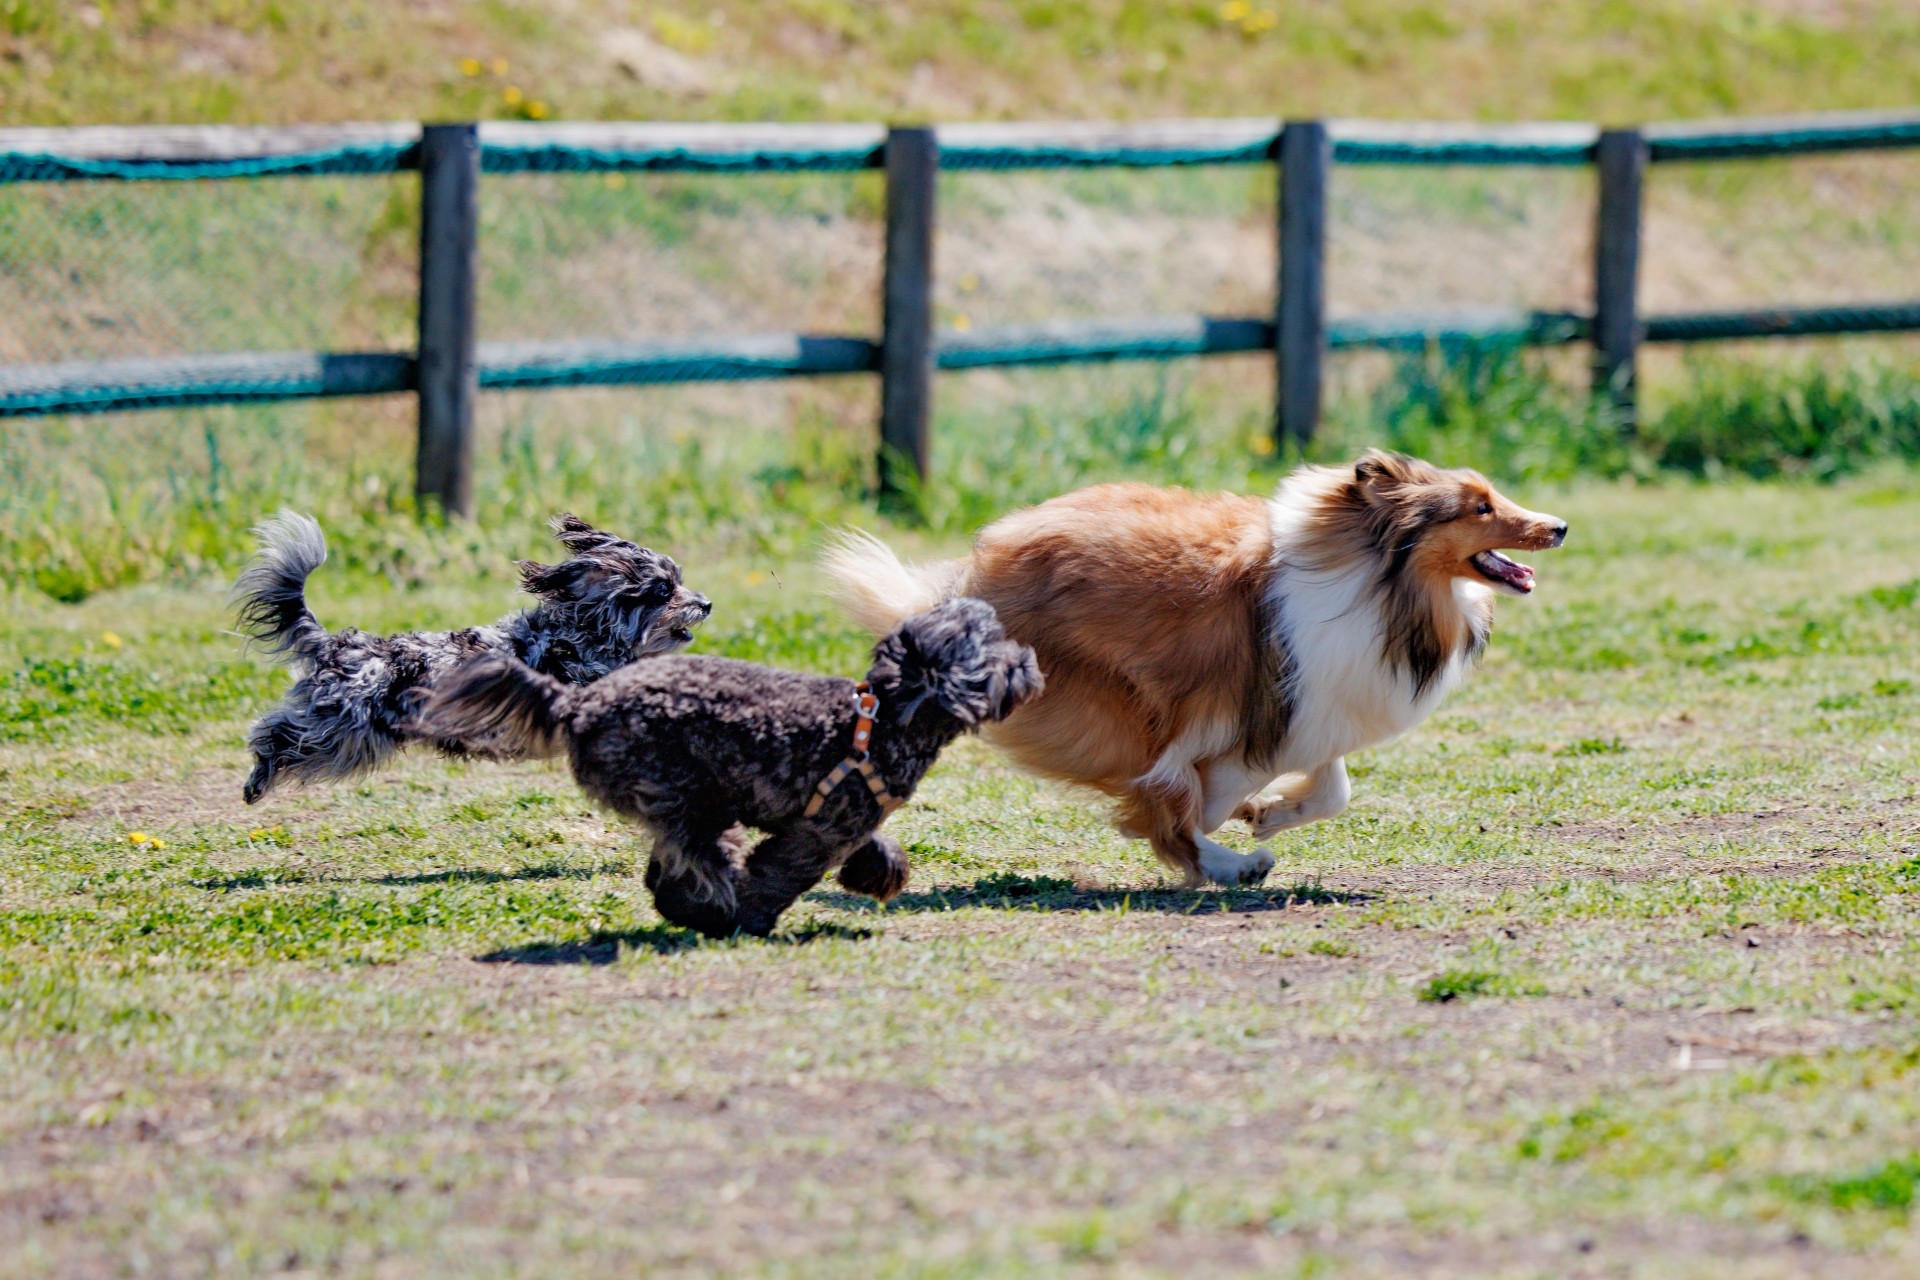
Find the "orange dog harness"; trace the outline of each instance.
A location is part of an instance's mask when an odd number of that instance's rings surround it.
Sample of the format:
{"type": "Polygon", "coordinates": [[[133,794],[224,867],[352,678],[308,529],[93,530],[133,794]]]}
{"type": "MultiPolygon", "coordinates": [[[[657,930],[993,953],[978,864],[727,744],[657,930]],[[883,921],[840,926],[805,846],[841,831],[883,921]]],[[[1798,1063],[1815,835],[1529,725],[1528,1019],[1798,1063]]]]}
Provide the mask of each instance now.
{"type": "Polygon", "coordinates": [[[869,755],[874,716],[880,704],[867,681],[860,681],[855,688],[855,703],[858,717],[853,738],[853,754],[842,761],[818,784],[804,811],[806,818],[817,815],[830,795],[849,774],[857,772],[864,777],[869,790],[879,804],[883,820],[902,804],[903,800],[891,794],[883,778],[877,773],[869,755]]]}

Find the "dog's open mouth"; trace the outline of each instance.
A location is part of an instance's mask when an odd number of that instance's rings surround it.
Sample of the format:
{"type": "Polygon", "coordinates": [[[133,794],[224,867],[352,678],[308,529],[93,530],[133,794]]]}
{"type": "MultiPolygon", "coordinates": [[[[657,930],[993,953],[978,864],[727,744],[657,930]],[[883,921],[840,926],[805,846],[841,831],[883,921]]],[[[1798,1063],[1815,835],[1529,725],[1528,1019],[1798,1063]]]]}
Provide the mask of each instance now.
{"type": "Polygon", "coordinates": [[[1493,550],[1487,550],[1475,554],[1470,561],[1481,575],[1497,585],[1522,595],[1529,594],[1533,589],[1534,569],[1493,550]]]}
{"type": "Polygon", "coordinates": [[[690,645],[693,640],[693,633],[691,628],[687,626],[676,626],[670,629],[670,638],[676,645],[690,645]]]}

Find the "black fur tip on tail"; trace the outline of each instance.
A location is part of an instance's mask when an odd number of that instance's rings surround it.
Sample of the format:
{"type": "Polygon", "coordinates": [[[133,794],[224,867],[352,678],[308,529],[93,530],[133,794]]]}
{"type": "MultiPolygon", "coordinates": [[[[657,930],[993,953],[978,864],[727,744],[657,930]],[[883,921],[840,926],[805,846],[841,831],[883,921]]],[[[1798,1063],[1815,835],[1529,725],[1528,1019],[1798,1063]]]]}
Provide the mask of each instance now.
{"type": "Polygon", "coordinates": [[[563,719],[570,688],[508,656],[491,653],[466,661],[447,675],[421,711],[417,725],[430,740],[483,746],[488,753],[515,758],[551,756],[558,753],[564,736],[563,719]]]}
{"type": "Polygon", "coordinates": [[[313,518],[288,511],[258,525],[255,531],[261,549],[237,580],[233,592],[239,629],[253,642],[272,652],[312,661],[327,633],[306,606],[303,583],[328,557],[322,530],[313,518]]]}

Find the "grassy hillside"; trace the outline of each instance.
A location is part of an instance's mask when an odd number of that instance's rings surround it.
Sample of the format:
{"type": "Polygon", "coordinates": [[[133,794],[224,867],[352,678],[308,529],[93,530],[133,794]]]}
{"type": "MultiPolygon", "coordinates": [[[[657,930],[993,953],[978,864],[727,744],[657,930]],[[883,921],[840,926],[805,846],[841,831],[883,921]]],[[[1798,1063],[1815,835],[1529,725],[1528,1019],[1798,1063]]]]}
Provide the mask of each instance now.
{"type": "Polygon", "coordinates": [[[920,0],[876,5],[840,0],[701,0],[668,5],[602,0],[0,0],[0,120],[13,124],[106,121],[248,121],[499,116],[749,118],[1105,116],[1326,113],[1397,117],[1588,117],[1616,119],[1894,105],[1920,100],[1920,61],[1885,54],[1920,39],[1920,11],[1902,0],[1379,0],[1156,2],[1145,0],[920,0]]]}

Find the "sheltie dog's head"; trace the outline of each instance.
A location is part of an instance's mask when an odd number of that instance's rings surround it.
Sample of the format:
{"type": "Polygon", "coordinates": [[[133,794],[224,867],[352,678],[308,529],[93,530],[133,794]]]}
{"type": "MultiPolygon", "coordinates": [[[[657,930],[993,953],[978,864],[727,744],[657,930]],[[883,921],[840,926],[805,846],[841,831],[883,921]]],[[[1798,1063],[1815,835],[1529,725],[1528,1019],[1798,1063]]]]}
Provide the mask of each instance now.
{"type": "Polygon", "coordinates": [[[1385,653],[1392,664],[1411,675],[1416,691],[1427,687],[1456,653],[1477,654],[1491,624],[1490,591],[1522,596],[1532,593],[1534,570],[1502,553],[1508,549],[1546,549],[1563,543],[1568,526],[1561,518],[1519,508],[1474,470],[1440,468],[1414,458],[1372,449],[1349,468],[1309,468],[1284,483],[1277,501],[1302,516],[1301,538],[1291,550],[1305,566],[1321,572],[1361,574],[1380,605],[1385,653]]]}
{"type": "Polygon", "coordinates": [[[1533,570],[1502,553],[1508,549],[1545,549],[1561,545],[1569,527],[1561,518],[1524,509],[1502,495],[1479,473],[1466,469],[1443,469],[1404,455],[1371,450],[1356,463],[1334,506],[1345,509],[1346,523],[1368,552],[1380,558],[1383,579],[1411,575],[1433,585],[1456,578],[1488,583],[1501,592],[1523,596],[1533,591],[1533,570]]]}

